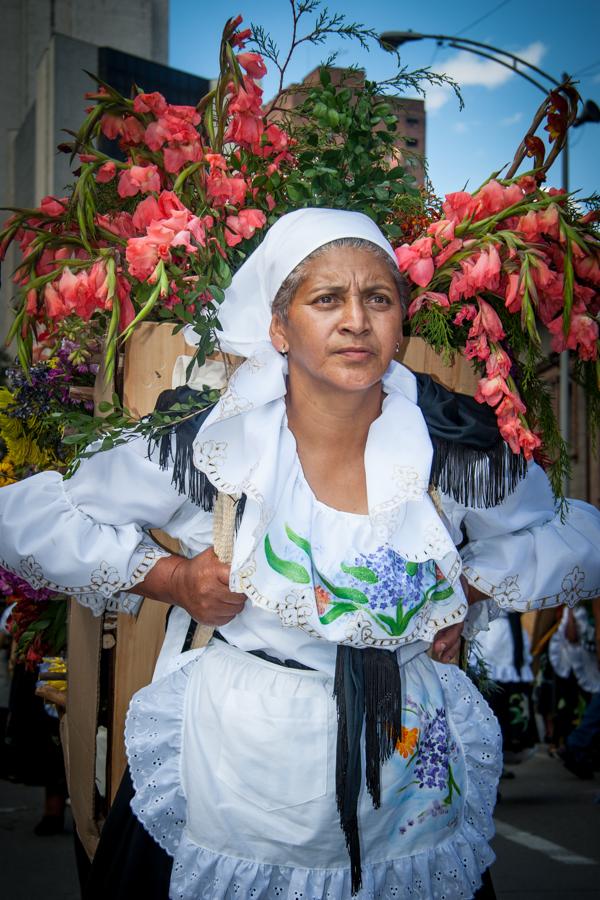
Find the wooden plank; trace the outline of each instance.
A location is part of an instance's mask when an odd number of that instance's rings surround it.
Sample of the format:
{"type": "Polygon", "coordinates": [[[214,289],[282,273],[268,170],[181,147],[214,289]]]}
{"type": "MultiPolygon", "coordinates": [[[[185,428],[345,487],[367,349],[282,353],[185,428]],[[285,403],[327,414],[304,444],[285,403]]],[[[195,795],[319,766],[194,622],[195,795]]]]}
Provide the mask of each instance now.
{"type": "Polygon", "coordinates": [[[402,343],[396,359],[414,372],[430,374],[437,381],[451,390],[470,395],[474,395],[477,388],[478,376],[471,364],[462,356],[457,353],[453,366],[445,366],[442,358],[420,337],[411,337],[402,343]]]}
{"type": "Polygon", "coordinates": [[[69,605],[68,634],[68,676],[67,711],[61,722],[61,736],[67,749],[65,759],[71,806],[79,837],[89,857],[93,857],[99,837],[99,830],[96,820],[95,795],[96,737],[99,700],[99,682],[100,650],[102,638],[102,617],[94,617],[90,609],[84,607],[72,599],[69,605]]]}
{"type": "MultiPolygon", "coordinates": [[[[145,600],[137,617],[119,613],[117,619],[117,642],[115,652],[114,687],[111,734],[110,733],[111,759],[109,770],[109,790],[112,803],[126,765],[126,756],[123,738],[125,718],[131,697],[136,691],[150,682],[164,636],[167,605],[151,600],[145,600]]],[[[173,325],[169,323],[142,323],[128,342],[125,349],[123,404],[138,417],[145,415],[154,408],[158,395],[164,390],[171,388],[171,375],[177,356],[190,352],[182,335],[173,335],[173,325]]],[[[175,552],[179,551],[178,543],[162,533],[156,532],[159,542],[175,552]]]]}

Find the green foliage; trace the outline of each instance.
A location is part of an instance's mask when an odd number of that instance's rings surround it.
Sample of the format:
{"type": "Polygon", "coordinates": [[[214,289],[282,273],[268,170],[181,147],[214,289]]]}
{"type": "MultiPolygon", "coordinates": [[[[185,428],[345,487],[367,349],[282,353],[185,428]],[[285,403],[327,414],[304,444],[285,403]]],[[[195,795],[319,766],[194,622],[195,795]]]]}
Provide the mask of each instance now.
{"type": "Polygon", "coordinates": [[[81,459],[92,456],[96,452],[108,450],[128,442],[138,436],[155,441],[178,425],[194,417],[201,411],[216,402],[220,392],[204,385],[198,396],[190,401],[173,404],[167,411],[161,412],[157,410],[137,421],[132,412],[123,406],[117,394],[113,395],[111,402],[105,400],[99,404],[99,411],[103,416],[89,415],[79,411],[66,409],[53,411],[50,416],[58,421],[64,429],[63,443],[74,449],[76,454],[67,469],[66,477],[72,475],[79,466],[81,459]]]}

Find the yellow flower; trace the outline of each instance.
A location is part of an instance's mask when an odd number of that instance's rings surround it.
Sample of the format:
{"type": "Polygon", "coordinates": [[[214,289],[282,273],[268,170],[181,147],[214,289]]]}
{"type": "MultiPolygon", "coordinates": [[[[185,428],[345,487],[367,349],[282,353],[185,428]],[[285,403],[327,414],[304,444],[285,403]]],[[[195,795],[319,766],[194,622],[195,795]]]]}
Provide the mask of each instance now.
{"type": "Polygon", "coordinates": [[[11,462],[8,458],[6,458],[0,462],[0,487],[13,483],[17,480],[14,468],[11,462]]]}
{"type": "Polygon", "coordinates": [[[402,739],[397,742],[396,747],[397,752],[405,759],[412,756],[416,749],[419,735],[419,729],[415,727],[416,728],[408,729],[402,726],[402,739]]]}

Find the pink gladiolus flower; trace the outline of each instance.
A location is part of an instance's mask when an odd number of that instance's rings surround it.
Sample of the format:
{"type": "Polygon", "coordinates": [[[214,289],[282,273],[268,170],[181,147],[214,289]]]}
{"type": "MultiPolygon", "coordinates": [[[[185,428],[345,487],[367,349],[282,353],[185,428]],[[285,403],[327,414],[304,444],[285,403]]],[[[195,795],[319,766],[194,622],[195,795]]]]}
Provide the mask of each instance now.
{"type": "Polygon", "coordinates": [[[74,313],[87,322],[96,310],[109,308],[111,303],[108,299],[107,274],[105,266],[103,262],[95,262],[89,270],[83,270],[73,273],[69,268],[65,268],[57,281],[47,284],[44,290],[44,303],[48,317],[59,319],[74,313]]]}
{"type": "Polygon", "coordinates": [[[575,257],[574,262],[574,267],[578,277],[595,285],[600,285],[600,261],[598,257],[591,254],[580,257],[575,257]]]}
{"type": "Polygon", "coordinates": [[[259,145],[260,140],[264,130],[264,124],[262,117],[254,115],[250,113],[238,113],[233,115],[229,123],[225,136],[225,141],[232,141],[242,146],[246,146],[252,148],[259,145]]]}
{"type": "Polygon", "coordinates": [[[434,263],[432,257],[433,238],[429,237],[423,237],[410,244],[404,244],[394,250],[400,271],[406,273],[414,283],[422,287],[426,286],[434,275],[434,263]]]}
{"type": "Polygon", "coordinates": [[[117,275],[116,283],[117,289],[117,294],[120,306],[119,327],[119,332],[125,330],[135,317],[135,310],[130,297],[131,285],[129,281],[121,275],[117,275]]]}
{"type": "Polygon", "coordinates": [[[130,145],[137,145],[143,142],[145,131],[144,127],[140,121],[134,116],[128,116],[123,119],[121,131],[121,144],[130,145]]]}
{"type": "Polygon", "coordinates": [[[229,88],[232,98],[229,103],[228,109],[231,114],[238,113],[251,113],[254,115],[261,115],[262,109],[262,100],[263,92],[253,79],[244,76],[243,83],[236,89],[232,83],[229,88]]]}
{"type": "Polygon", "coordinates": [[[161,218],[170,218],[174,213],[183,212],[188,216],[192,215],[174,192],[170,191],[164,191],[159,195],[158,202],[158,207],[161,218]]]}
{"type": "Polygon", "coordinates": [[[520,454],[520,448],[519,437],[521,429],[520,421],[517,415],[502,417],[498,417],[498,425],[501,436],[509,446],[513,453],[520,454]]]}
{"type": "Polygon", "coordinates": [[[64,213],[68,205],[68,198],[64,197],[59,199],[52,196],[47,196],[42,199],[39,207],[41,212],[48,216],[57,217],[64,213]]]}
{"type": "Polygon", "coordinates": [[[163,217],[157,199],[153,196],[148,196],[138,204],[132,218],[133,225],[138,232],[144,232],[151,223],[163,217]]]}
{"type": "Polygon", "coordinates": [[[202,158],[202,149],[199,141],[186,144],[181,143],[166,147],[163,154],[165,168],[168,173],[177,173],[187,164],[194,162],[199,162],[202,158]]]}
{"type": "Polygon", "coordinates": [[[442,219],[430,224],[427,229],[427,233],[434,238],[436,246],[441,249],[443,246],[443,241],[452,241],[454,238],[454,233],[456,222],[452,220],[442,219]]]}
{"type": "Polygon", "coordinates": [[[526,412],[526,407],[518,394],[508,391],[495,410],[497,416],[499,420],[504,419],[513,418],[526,412]]]}
{"type": "Polygon", "coordinates": [[[159,255],[158,248],[155,242],[147,237],[131,238],[127,243],[126,256],[129,271],[133,277],[141,281],[146,280],[155,269],[159,259],[159,255]]]}
{"type": "Polygon", "coordinates": [[[225,158],[220,154],[216,153],[206,153],[204,158],[209,165],[211,172],[215,169],[225,171],[227,168],[227,162],[225,158]]]}
{"type": "Polygon", "coordinates": [[[240,211],[239,216],[230,216],[226,217],[225,240],[228,246],[236,246],[243,239],[247,239],[252,237],[257,229],[264,227],[266,223],[266,217],[262,211],[255,209],[245,209],[240,211]]]}
{"type": "Polygon", "coordinates": [[[130,168],[123,171],[119,177],[118,192],[119,196],[123,198],[137,195],[139,193],[147,193],[151,191],[160,191],[160,177],[157,165],[151,164],[147,166],[139,166],[135,165],[130,168]]]}
{"type": "Polygon", "coordinates": [[[507,395],[513,396],[504,378],[500,375],[497,375],[492,378],[484,378],[480,379],[474,398],[478,403],[486,403],[494,407],[507,395]]]}
{"type": "Polygon", "coordinates": [[[36,289],[31,289],[27,292],[26,299],[26,305],[25,310],[27,315],[33,317],[37,314],[37,303],[38,297],[36,289]]]}
{"type": "Polygon", "coordinates": [[[534,453],[541,445],[541,439],[530,430],[521,426],[520,425],[518,432],[518,442],[521,449],[526,460],[532,460],[534,453]]]}
{"type": "Polygon", "coordinates": [[[520,286],[520,273],[510,273],[507,277],[507,281],[505,297],[505,305],[508,310],[513,313],[519,311],[521,308],[524,290],[522,286],[520,286]]]}
{"type": "Polygon", "coordinates": [[[130,239],[127,244],[126,257],[130,274],[140,280],[151,279],[159,260],[170,261],[172,249],[194,254],[198,248],[192,243],[192,237],[201,247],[206,245],[206,229],[213,226],[212,216],[196,217],[185,207],[173,192],[163,191],[158,199],[148,198],[140,203],[133,218],[135,226],[141,230],[145,227],[146,232],[144,236],[130,239]]]}
{"type": "Polygon", "coordinates": [[[116,165],[113,161],[108,161],[101,166],[100,166],[96,173],[95,178],[98,183],[108,183],[116,176],[116,165]]]}
{"type": "Polygon", "coordinates": [[[158,92],[142,93],[136,96],[133,103],[133,108],[136,113],[151,113],[158,118],[166,113],[168,105],[163,95],[158,92]]]}
{"type": "Polygon", "coordinates": [[[463,247],[463,240],[456,238],[451,240],[443,250],[434,257],[435,268],[438,268],[445,264],[446,261],[455,253],[463,247]]]}
{"type": "Polygon", "coordinates": [[[507,187],[501,186],[497,180],[493,179],[486,183],[483,187],[473,198],[476,204],[474,218],[476,220],[480,220],[507,208],[523,199],[523,193],[520,187],[516,183],[507,187]]]}
{"type": "Polygon", "coordinates": [[[267,68],[261,55],[254,52],[246,52],[238,54],[237,59],[239,64],[247,73],[250,77],[259,79],[263,77],[267,74],[267,68]]]}
{"type": "Polygon", "coordinates": [[[215,206],[223,206],[227,204],[240,206],[244,203],[247,192],[247,185],[245,179],[238,176],[228,177],[216,169],[209,173],[206,183],[207,192],[212,201],[215,206]]]}
{"type": "Polygon", "coordinates": [[[411,304],[408,310],[408,317],[412,318],[419,309],[424,305],[428,306],[432,305],[436,305],[444,308],[448,308],[450,304],[446,294],[436,292],[426,291],[418,296],[411,304]]]}
{"type": "Polygon", "coordinates": [[[466,321],[473,321],[477,314],[477,308],[472,304],[464,304],[456,314],[453,320],[454,324],[459,325],[463,324],[466,321]]]}
{"type": "Polygon", "coordinates": [[[234,34],[230,40],[231,47],[237,47],[241,48],[245,45],[246,41],[252,37],[252,33],[251,29],[245,29],[234,34]]]}
{"type": "Polygon", "coordinates": [[[460,224],[465,218],[473,216],[476,208],[476,202],[473,197],[469,193],[461,191],[447,194],[442,208],[446,219],[450,220],[456,224],[460,224]]]}
{"type": "Polygon", "coordinates": [[[122,129],[122,120],[120,117],[110,114],[104,114],[101,119],[100,126],[102,133],[110,140],[114,140],[120,136],[122,129]]]}
{"type": "Polygon", "coordinates": [[[517,183],[526,195],[535,192],[538,186],[536,179],[532,176],[526,175],[520,178],[517,183]]]}
{"type": "Polygon", "coordinates": [[[502,326],[500,319],[493,307],[486,301],[481,298],[478,299],[479,313],[474,320],[471,330],[473,336],[483,331],[489,340],[495,343],[505,337],[505,333],[502,326]]]}
{"type": "Polygon", "coordinates": [[[487,339],[486,334],[482,332],[477,335],[467,339],[464,350],[464,356],[468,359],[474,359],[485,360],[489,357],[490,351],[487,339]]]}
{"type": "Polygon", "coordinates": [[[563,332],[563,315],[558,317],[547,325],[548,329],[553,336],[551,343],[552,350],[559,352],[568,349],[577,350],[579,357],[584,360],[596,360],[598,356],[599,327],[597,322],[583,310],[574,308],[572,312],[569,331],[566,341],[563,332]]]}
{"type": "Polygon", "coordinates": [[[526,240],[533,242],[538,242],[543,234],[547,235],[556,240],[559,238],[559,218],[558,207],[553,203],[545,209],[540,211],[530,210],[526,215],[519,218],[517,225],[517,230],[523,234],[526,240]]]}
{"type": "Polygon", "coordinates": [[[511,360],[507,353],[500,347],[491,348],[490,354],[486,362],[486,373],[488,378],[492,379],[499,376],[505,380],[510,373],[511,365],[511,360]]]}
{"type": "Polygon", "coordinates": [[[454,274],[451,281],[449,292],[450,302],[456,302],[463,297],[468,298],[476,295],[483,290],[497,291],[500,279],[501,260],[495,246],[491,246],[461,261],[461,271],[454,274]]]}
{"type": "Polygon", "coordinates": [[[287,133],[276,125],[272,124],[267,127],[266,132],[268,143],[277,153],[280,153],[287,150],[294,141],[292,141],[287,133]]]}

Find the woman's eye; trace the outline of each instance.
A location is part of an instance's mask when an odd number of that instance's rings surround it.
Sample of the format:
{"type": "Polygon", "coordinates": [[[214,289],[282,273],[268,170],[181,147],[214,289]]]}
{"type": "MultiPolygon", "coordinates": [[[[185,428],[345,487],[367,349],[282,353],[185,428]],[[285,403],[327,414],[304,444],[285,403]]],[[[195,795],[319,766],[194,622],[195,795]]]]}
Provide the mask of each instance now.
{"type": "Polygon", "coordinates": [[[379,295],[375,294],[377,295],[373,295],[369,298],[369,302],[375,305],[390,305],[391,301],[389,297],[385,295],[379,295]]]}
{"type": "Polygon", "coordinates": [[[323,295],[319,297],[313,302],[322,305],[329,305],[336,301],[334,295],[323,295]]]}

